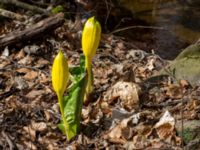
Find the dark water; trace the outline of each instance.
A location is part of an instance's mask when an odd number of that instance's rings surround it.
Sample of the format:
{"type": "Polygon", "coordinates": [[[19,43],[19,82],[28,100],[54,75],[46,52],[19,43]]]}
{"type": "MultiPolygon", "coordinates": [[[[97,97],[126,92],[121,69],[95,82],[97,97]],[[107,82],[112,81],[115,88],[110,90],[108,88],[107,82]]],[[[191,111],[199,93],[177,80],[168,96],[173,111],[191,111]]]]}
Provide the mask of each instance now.
{"type": "Polygon", "coordinates": [[[135,22],[141,21],[141,23],[134,23],[134,21],[129,22],[128,26],[137,26],[141,25],[153,27],[149,29],[135,28],[122,31],[121,33],[127,36],[132,39],[136,46],[142,49],[149,51],[153,50],[163,58],[168,59],[174,59],[180,52],[184,48],[191,44],[196,42],[200,37],[200,0],[141,0],[119,0],[119,4],[125,8],[131,11],[135,22]]]}

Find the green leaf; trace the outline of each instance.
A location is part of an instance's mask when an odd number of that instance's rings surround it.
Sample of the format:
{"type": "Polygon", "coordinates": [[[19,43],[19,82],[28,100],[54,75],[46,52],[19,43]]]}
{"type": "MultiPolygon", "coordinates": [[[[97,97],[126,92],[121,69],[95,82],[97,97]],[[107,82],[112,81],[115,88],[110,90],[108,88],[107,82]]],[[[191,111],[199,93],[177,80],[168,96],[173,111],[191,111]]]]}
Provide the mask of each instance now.
{"type": "Polygon", "coordinates": [[[86,89],[87,79],[88,78],[87,75],[85,68],[85,59],[84,55],[81,55],[80,60],[80,65],[79,67],[75,67],[69,68],[69,71],[71,75],[72,87],[71,86],[68,90],[68,95],[63,98],[64,112],[65,118],[69,126],[68,129],[68,131],[66,131],[65,130],[63,122],[63,120],[58,124],[58,128],[65,134],[67,132],[68,137],[68,141],[69,140],[78,134],[80,126],[80,124],[82,108],[83,101],[86,89]]]}
{"type": "Polygon", "coordinates": [[[85,57],[86,56],[82,55],[80,57],[80,68],[82,73],[85,72],[85,57]]]}
{"type": "Polygon", "coordinates": [[[70,78],[73,83],[75,83],[79,80],[83,73],[84,75],[85,71],[85,57],[86,56],[82,55],[80,57],[80,66],[76,67],[71,67],[70,66],[69,71],[71,75],[71,78],[70,78]]]}
{"type": "Polygon", "coordinates": [[[63,6],[59,5],[55,7],[50,11],[54,14],[56,14],[60,12],[63,12],[64,10],[63,6]]]}
{"type": "MultiPolygon", "coordinates": [[[[69,127],[67,133],[68,134],[70,139],[67,140],[69,140],[78,134],[79,130],[80,123],[83,100],[85,92],[87,80],[87,75],[86,77],[85,72],[73,86],[70,90],[68,96],[65,96],[64,99],[65,104],[64,108],[64,112],[67,122],[69,125],[69,127]]],[[[60,127],[58,128],[62,130],[60,131],[64,131],[64,126],[63,128],[62,121],[58,126],[60,127]]]]}
{"type": "Polygon", "coordinates": [[[65,129],[63,121],[62,121],[57,125],[59,129],[60,129],[63,134],[67,133],[65,131],[65,129]]]}

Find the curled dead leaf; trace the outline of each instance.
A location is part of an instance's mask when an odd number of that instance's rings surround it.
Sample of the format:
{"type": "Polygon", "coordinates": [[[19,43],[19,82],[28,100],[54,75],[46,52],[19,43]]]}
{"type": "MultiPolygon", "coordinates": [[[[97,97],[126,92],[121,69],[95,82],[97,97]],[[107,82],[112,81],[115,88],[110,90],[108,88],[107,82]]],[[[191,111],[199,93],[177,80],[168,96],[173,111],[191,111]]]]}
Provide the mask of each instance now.
{"type": "Polygon", "coordinates": [[[140,114],[138,113],[139,114],[135,114],[129,117],[124,119],[117,125],[110,129],[110,131],[105,135],[105,139],[109,139],[107,140],[111,141],[115,143],[124,144],[128,141],[127,140],[132,138],[134,133],[133,128],[130,127],[130,124],[136,124],[138,123],[140,114]]]}
{"type": "Polygon", "coordinates": [[[130,110],[137,109],[139,105],[139,97],[141,90],[141,88],[136,84],[131,82],[127,82],[119,81],[113,86],[111,88],[105,95],[104,99],[110,103],[111,103],[118,98],[120,99],[121,106],[128,110],[130,110]]]}
{"type": "Polygon", "coordinates": [[[122,128],[120,124],[111,129],[109,133],[104,136],[104,138],[109,140],[110,141],[114,143],[123,144],[127,143],[126,142],[125,138],[124,138],[122,133],[123,129],[123,126],[122,128]]]}
{"type": "Polygon", "coordinates": [[[47,124],[44,122],[32,122],[31,125],[32,129],[36,131],[40,131],[41,132],[46,130],[47,128],[47,124]]]}
{"type": "Polygon", "coordinates": [[[156,123],[155,128],[158,135],[160,139],[161,139],[169,143],[171,143],[172,136],[176,133],[174,133],[175,127],[175,120],[171,115],[169,112],[170,111],[166,111],[162,117],[160,118],[159,122],[156,123]]]}

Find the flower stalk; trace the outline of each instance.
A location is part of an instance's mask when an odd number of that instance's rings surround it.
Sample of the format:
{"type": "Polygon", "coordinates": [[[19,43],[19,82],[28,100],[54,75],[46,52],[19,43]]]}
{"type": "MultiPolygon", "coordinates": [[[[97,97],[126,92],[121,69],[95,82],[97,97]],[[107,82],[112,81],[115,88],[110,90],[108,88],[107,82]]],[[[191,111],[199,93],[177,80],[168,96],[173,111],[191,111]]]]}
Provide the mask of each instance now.
{"type": "Polygon", "coordinates": [[[65,132],[66,135],[68,139],[70,138],[67,131],[68,131],[69,127],[69,126],[66,120],[64,113],[64,105],[63,96],[65,89],[66,89],[69,78],[69,72],[67,60],[63,54],[61,50],[60,50],[56,57],[55,57],[52,68],[52,84],[55,91],[57,95],[59,104],[60,106],[60,110],[62,119],[64,124],[65,132]]]}
{"type": "Polygon", "coordinates": [[[101,26],[99,22],[97,21],[95,17],[92,17],[88,19],[85,24],[84,27],[82,35],[82,49],[85,56],[85,69],[87,70],[88,76],[88,80],[86,88],[86,98],[93,90],[93,85],[92,68],[92,59],[96,53],[96,49],[98,48],[100,42],[101,34],[101,26]]]}

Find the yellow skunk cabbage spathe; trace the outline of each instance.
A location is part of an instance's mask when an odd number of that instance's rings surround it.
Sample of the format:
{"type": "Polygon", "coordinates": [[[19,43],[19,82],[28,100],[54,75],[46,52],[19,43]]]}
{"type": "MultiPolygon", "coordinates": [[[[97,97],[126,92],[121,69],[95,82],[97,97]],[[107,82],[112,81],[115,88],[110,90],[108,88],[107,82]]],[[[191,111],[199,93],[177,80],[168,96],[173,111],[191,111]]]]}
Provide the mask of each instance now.
{"type": "Polygon", "coordinates": [[[64,107],[63,96],[65,89],[66,89],[69,78],[69,72],[67,60],[63,54],[61,50],[60,50],[56,57],[55,57],[52,68],[52,81],[53,87],[57,95],[59,104],[60,106],[60,110],[62,118],[64,125],[64,131],[68,139],[70,139],[70,135],[68,133],[69,126],[65,118],[64,111],[64,107]]]}
{"type": "Polygon", "coordinates": [[[95,54],[99,44],[101,35],[101,27],[99,23],[95,18],[96,17],[92,17],[88,19],[84,26],[83,32],[82,35],[82,46],[83,52],[86,57],[93,57],[95,54]]]}
{"type": "Polygon", "coordinates": [[[92,62],[92,58],[95,54],[96,53],[96,49],[98,48],[101,36],[101,26],[99,22],[94,18],[96,17],[92,17],[88,19],[84,26],[83,32],[82,35],[82,49],[85,56],[85,68],[87,69],[88,75],[88,81],[86,89],[86,93],[88,94],[92,92],[93,88],[92,70],[91,67],[92,62]]]}
{"type": "Polygon", "coordinates": [[[62,51],[59,51],[59,52],[55,58],[53,63],[52,70],[52,81],[53,87],[57,95],[63,95],[64,92],[66,88],[69,78],[69,73],[67,60],[63,54],[62,51]]]}

